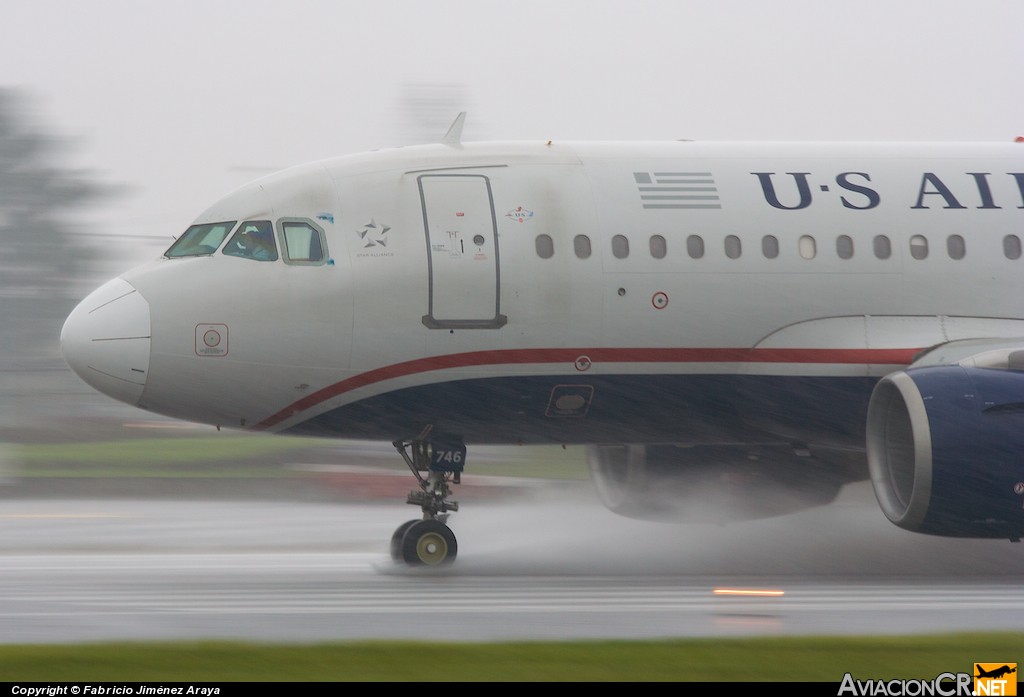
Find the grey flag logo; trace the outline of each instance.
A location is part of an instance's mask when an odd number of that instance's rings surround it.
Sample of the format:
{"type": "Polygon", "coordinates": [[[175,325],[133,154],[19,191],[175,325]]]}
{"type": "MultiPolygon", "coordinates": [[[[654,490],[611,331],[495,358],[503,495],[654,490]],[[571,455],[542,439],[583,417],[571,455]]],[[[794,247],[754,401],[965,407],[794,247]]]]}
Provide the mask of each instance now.
{"type": "Polygon", "coordinates": [[[720,209],[721,205],[713,176],[710,172],[633,172],[644,209],[720,209]]]}

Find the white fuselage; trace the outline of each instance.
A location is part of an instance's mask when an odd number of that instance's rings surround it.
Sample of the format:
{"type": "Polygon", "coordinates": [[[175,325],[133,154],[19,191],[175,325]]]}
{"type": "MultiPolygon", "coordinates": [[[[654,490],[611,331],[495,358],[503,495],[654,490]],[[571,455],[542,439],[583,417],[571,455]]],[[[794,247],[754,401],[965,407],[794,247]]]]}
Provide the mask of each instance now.
{"type": "MultiPolygon", "coordinates": [[[[254,182],[210,207],[195,222],[271,220],[283,248],[281,221],[308,221],[322,232],[327,252],[321,263],[258,262],[221,253],[159,259],[126,274],[70,317],[63,336],[69,363],[98,389],[157,413],[229,427],[397,439],[435,422],[479,442],[593,442],[615,422],[647,439],[704,438],[691,424],[706,418],[709,397],[693,394],[710,385],[747,426],[773,432],[772,424],[805,418],[806,406],[790,418],[780,412],[800,396],[779,386],[782,379],[847,381],[858,403],[841,408],[843,418],[862,413],[872,381],[910,362],[919,350],[956,339],[1024,336],[1024,258],[1024,144],[709,143],[497,143],[402,148],[312,163],[254,182]]],[[[812,409],[827,409],[833,396],[819,397],[812,409]]]]}

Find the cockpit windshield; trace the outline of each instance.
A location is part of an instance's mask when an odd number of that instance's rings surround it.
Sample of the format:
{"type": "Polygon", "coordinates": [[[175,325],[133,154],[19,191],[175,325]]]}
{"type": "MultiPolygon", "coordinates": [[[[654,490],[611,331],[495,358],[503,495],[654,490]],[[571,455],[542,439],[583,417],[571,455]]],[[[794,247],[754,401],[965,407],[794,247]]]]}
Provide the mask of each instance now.
{"type": "Polygon", "coordinates": [[[272,222],[261,220],[243,222],[223,250],[222,254],[260,261],[275,261],[279,258],[274,238],[272,222]]]}
{"type": "Polygon", "coordinates": [[[210,255],[216,251],[230,231],[234,228],[236,221],[221,222],[204,224],[190,226],[171,246],[163,255],[168,258],[210,255]]]}

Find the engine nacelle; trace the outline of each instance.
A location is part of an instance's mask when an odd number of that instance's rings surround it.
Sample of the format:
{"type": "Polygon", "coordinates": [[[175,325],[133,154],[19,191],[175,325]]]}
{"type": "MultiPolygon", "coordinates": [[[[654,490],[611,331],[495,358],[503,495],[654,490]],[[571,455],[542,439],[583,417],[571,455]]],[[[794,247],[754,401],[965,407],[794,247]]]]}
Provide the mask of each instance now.
{"type": "Polygon", "coordinates": [[[863,477],[863,461],[852,457],[849,463],[835,458],[826,460],[787,445],[746,447],[736,445],[687,447],[676,445],[627,444],[588,446],[587,458],[593,480],[603,504],[617,514],[636,519],[667,522],[708,522],[719,523],[772,517],[826,504],[834,500],[843,484],[863,477]]]}
{"type": "Polygon", "coordinates": [[[885,377],[876,385],[869,405],[867,427],[867,451],[870,474],[875,493],[884,514],[896,525],[911,531],[944,536],[1019,539],[1024,532],[1024,372],[950,365],[907,369],[885,377]]]}

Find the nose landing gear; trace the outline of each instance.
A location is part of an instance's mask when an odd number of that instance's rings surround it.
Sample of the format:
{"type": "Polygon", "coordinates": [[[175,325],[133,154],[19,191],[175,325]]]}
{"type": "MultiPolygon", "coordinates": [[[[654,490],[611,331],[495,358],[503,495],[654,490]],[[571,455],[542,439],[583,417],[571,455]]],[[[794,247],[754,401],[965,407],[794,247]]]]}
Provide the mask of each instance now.
{"type": "Polygon", "coordinates": [[[429,427],[413,440],[395,440],[393,444],[417,479],[420,489],[411,491],[407,499],[408,504],[421,506],[423,517],[405,522],[392,535],[390,549],[392,560],[412,566],[423,565],[436,566],[453,562],[457,554],[457,540],[446,524],[450,511],[458,511],[458,502],[449,500],[453,484],[459,484],[466,457],[466,448],[460,438],[432,435],[429,427]]]}

